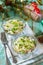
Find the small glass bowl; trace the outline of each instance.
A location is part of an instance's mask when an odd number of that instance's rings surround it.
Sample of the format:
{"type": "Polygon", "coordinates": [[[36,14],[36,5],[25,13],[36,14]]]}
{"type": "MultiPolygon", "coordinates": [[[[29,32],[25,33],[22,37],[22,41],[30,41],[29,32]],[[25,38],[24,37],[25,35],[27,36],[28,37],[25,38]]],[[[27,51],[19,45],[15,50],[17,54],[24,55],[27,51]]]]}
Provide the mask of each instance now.
{"type": "MultiPolygon", "coordinates": [[[[34,39],[35,43],[35,48],[31,51],[27,52],[29,53],[24,54],[15,52],[14,47],[14,43],[13,45],[14,41],[16,41],[18,38],[14,40],[11,42],[11,46],[12,52],[15,57],[16,54],[19,58],[24,59],[25,59],[29,58],[36,49],[37,45],[37,42],[34,37],[30,36],[27,37],[31,37],[29,38],[34,39]]],[[[27,36],[28,35],[23,35],[19,37],[27,36]]]]}
{"type": "Polygon", "coordinates": [[[4,20],[3,24],[2,22],[2,27],[6,35],[8,41],[9,40],[10,40],[14,38],[14,39],[18,37],[20,35],[21,35],[26,26],[27,25],[23,22],[25,21],[18,20],[20,19],[13,18],[9,19],[4,20]],[[23,23],[24,27],[23,30],[16,34],[11,34],[6,32],[4,28],[4,24],[6,24],[6,22],[11,21],[13,20],[16,20],[17,22],[17,20],[23,23]]]}

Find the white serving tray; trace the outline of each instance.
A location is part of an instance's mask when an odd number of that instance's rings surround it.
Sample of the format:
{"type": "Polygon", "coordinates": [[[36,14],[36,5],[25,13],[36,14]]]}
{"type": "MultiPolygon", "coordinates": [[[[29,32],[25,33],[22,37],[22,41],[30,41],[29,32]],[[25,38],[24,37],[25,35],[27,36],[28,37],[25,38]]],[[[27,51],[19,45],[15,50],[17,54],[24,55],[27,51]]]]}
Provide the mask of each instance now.
{"type": "MultiPolygon", "coordinates": [[[[17,57],[16,57],[18,62],[15,64],[14,62],[13,64],[12,57],[8,48],[6,49],[8,58],[11,64],[12,65],[24,65],[32,63],[36,61],[37,59],[37,61],[41,58],[43,58],[43,57],[35,58],[33,57],[36,57],[40,55],[41,53],[43,56],[43,45],[41,45],[37,40],[37,46],[33,53],[32,52],[32,56],[31,54],[29,58],[28,56],[28,58],[24,60],[17,57]],[[35,59],[32,59],[33,58],[35,59]],[[29,61],[29,59],[30,59],[30,60],[29,61]]],[[[26,27],[24,31],[24,34],[28,34],[30,37],[30,35],[33,36],[35,35],[31,29],[26,22],[26,27]]],[[[8,44],[13,54],[13,50],[11,48],[11,40],[9,36],[9,43],[8,44]]]]}

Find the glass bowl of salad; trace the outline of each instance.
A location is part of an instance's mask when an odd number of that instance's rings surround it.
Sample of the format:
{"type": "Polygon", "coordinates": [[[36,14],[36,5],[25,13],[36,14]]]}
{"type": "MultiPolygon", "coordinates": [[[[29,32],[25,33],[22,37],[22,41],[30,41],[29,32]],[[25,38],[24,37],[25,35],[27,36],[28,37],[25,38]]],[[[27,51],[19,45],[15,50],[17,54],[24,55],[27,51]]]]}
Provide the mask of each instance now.
{"type": "Polygon", "coordinates": [[[25,26],[24,22],[19,20],[20,19],[7,19],[4,23],[3,21],[3,26],[2,24],[3,29],[5,32],[8,38],[9,35],[10,38],[15,37],[15,38],[19,36],[23,31],[25,27],[25,26]]]}
{"type": "Polygon", "coordinates": [[[17,55],[19,55],[17,56],[23,59],[24,59],[28,58],[35,49],[36,47],[36,42],[34,38],[30,36],[29,36],[24,35],[19,37],[15,40],[13,40],[12,44],[11,42],[11,46],[14,56],[16,52],[17,55]]]}

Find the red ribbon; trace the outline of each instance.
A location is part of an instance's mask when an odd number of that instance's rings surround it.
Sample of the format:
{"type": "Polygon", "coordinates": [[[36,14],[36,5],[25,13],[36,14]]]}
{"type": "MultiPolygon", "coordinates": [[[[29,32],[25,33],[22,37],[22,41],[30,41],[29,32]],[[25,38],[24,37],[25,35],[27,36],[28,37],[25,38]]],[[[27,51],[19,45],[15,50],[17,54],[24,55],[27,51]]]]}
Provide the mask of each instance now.
{"type": "Polygon", "coordinates": [[[31,3],[34,8],[34,11],[38,14],[40,14],[40,10],[37,6],[37,3],[35,2],[33,2],[31,3]]]}

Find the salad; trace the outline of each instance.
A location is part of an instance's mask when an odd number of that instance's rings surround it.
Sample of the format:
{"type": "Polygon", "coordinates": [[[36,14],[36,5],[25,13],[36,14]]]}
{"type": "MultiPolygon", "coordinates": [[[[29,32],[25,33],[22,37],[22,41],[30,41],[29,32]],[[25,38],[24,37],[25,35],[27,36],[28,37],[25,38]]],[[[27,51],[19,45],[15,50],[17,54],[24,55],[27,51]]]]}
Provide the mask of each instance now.
{"type": "Polygon", "coordinates": [[[4,24],[3,23],[4,30],[8,33],[13,34],[17,34],[21,32],[23,30],[24,26],[24,25],[21,21],[17,20],[9,20],[9,21],[4,24]]]}
{"type": "Polygon", "coordinates": [[[36,45],[35,40],[32,38],[27,36],[23,36],[23,37],[18,38],[14,43],[13,47],[14,51],[18,53],[25,54],[29,52],[31,52],[35,49],[36,45]]]}

